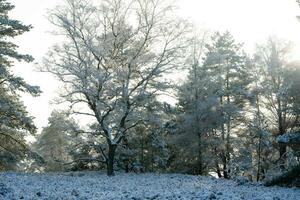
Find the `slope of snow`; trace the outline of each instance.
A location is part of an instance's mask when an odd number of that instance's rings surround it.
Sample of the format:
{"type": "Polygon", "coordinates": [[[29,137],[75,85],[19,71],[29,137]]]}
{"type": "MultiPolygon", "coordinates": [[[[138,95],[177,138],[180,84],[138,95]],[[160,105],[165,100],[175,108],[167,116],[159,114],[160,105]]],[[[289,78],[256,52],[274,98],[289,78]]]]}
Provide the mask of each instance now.
{"type": "Polygon", "coordinates": [[[246,199],[253,200],[295,200],[300,199],[300,189],[295,188],[265,187],[258,184],[246,183],[239,183],[232,181],[222,180],[209,177],[203,177],[174,174],[118,174],[113,177],[108,177],[104,174],[99,172],[77,172],[75,173],[58,173],[36,174],[8,173],[0,173],[0,199],[19,199],[32,200],[36,199],[59,200],[130,200],[156,199],[183,200],[207,200],[211,199],[236,200],[246,199]]]}

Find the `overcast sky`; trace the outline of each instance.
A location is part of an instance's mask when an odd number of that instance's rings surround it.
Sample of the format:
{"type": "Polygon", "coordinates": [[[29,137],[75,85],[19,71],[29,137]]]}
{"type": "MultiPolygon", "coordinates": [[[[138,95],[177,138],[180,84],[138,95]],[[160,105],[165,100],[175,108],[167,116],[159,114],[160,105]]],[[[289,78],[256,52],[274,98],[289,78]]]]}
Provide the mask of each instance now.
{"type": "MultiPolygon", "coordinates": [[[[297,21],[296,16],[300,14],[300,10],[295,0],[179,0],[179,14],[189,18],[193,21],[198,28],[203,28],[222,31],[229,30],[239,42],[245,43],[245,47],[249,51],[253,50],[256,42],[263,43],[269,35],[276,35],[281,38],[293,41],[298,45],[294,53],[294,57],[300,57],[300,22],[297,21]]],[[[49,33],[54,27],[50,24],[46,18],[48,8],[49,10],[63,0],[7,0],[16,6],[11,15],[15,18],[20,20],[26,24],[31,24],[35,27],[31,31],[18,38],[16,43],[20,46],[21,53],[28,53],[34,56],[38,64],[51,45],[55,44],[55,37],[49,33]]],[[[47,74],[35,72],[33,64],[17,63],[15,69],[16,73],[22,76],[30,83],[41,86],[43,93],[41,97],[33,98],[27,95],[23,97],[28,110],[35,118],[36,124],[39,128],[47,124],[47,119],[52,109],[58,106],[49,103],[55,96],[55,92],[59,86],[56,81],[47,74]]]]}

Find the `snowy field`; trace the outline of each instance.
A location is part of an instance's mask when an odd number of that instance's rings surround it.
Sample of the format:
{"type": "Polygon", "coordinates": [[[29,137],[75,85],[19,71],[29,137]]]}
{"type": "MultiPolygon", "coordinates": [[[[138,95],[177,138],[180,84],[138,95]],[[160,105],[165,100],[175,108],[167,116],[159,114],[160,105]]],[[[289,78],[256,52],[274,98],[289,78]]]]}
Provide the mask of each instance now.
{"type": "Polygon", "coordinates": [[[74,173],[51,173],[39,175],[32,174],[10,173],[0,173],[0,199],[10,200],[11,199],[21,199],[32,200],[36,199],[59,200],[122,200],[164,199],[175,200],[190,200],[194,199],[205,200],[215,199],[236,200],[244,199],[255,200],[300,200],[300,189],[294,188],[268,187],[264,187],[257,184],[220,180],[208,177],[201,177],[185,175],[171,174],[160,175],[156,174],[118,174],[114,177],[108,177],[98,172],[93,172],[85,173],[78,172],[74,173]]]}

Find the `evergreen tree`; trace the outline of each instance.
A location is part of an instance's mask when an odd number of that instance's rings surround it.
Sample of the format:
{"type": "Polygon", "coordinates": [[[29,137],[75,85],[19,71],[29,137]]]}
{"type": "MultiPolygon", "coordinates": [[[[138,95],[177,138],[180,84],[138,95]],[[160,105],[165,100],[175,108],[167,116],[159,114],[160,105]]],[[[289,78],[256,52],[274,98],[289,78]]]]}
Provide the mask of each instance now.
{"type": "Polygon", "coordinates": [[[220,138],[220,142],[216,148],[217,154],[221,162],[216,164],[217,166],[221,165],[224,178],[230,178],[230,164],[233,156],[234,150],[233,146],[235,142],[233,135],[235,135],[241,125],[243,120],[242,116],[245,111],[244,108],[248,100],[249,94],[249,85],[251,81],[248,71],[248,59],[244,52],[243,53],[242,45],[237,43],[229,32],[225,32],[224,34],[216,33],[212,38],[212,44],[206,45],[207,52],[204,59],[203,67],[205,68],[207,75],[214,83],[215,90],[213,95],[217,95],[218,101],[220,107],[221,117],[220,116],[221,125],[215,129],[215,135],[220,138]]]}
{"type": "Polygon", "coordinates": [[[37,137],[37,141],[35,145],[36,151],[43,157],[46,162],[46,166],[45,171],[53,171],[64,170],[67,166],[63,164],[70,162],[72,158],[70,154],[71,151],[74,147],[76,137],[73,136],[77,133],[79,129],[74,120],[70,119],[65,113],[57,111],[53,111],[50,116],[48,120],[48,126],[43,129],[41,134],[37,137]]]}
{"type": "Polygon", "coordinates": [[[179,126],[178,130],[182,133],[177,138],[184,148],[193,148],[186,152],[190,160],[188,166],[196,169],[189,172],[199,174],[203,174],[215,171],[219,177],[230,178],[229,172],[233,166],[232,159],[234,157],[235,139],[240,127],[244,120],[242,115],[245,111],[245,107],[249,97],[249,85],[251,81],[248,71],[248,59],[242,49],[242,44],[237,44],[229,32],[222,34],[216,33],[212,36],[210,44],[206,44],[205,51],[198,47],[198,51],[204,51],[203,61],[193,55],[199,55],[199,53],[193,54],[188,79],[179,89],[179,101],[178,106],[182,113],[178,120],[179,126]],[[191,154],[192,151],[197,153],[191,154]]]}
{"type": "Polygon", "coordinates": [[[182,152],[179,154],[184,155],[186,162],[180,164],[181,170],[185,171],[185,168],[189,168],[188,171],[194,174],[208,174],[208,167],[212,165],[210,157],[212,154],[212,148],[208,148],[210,142],[212,130],[217,127],[220,122],[219,120],[220,116],[220,110],[217,93],[218,87],[201,61],[204,51],[204,41],[199,41],[195,38],[194,46],[192,50],[192,54],[188,60],[189,72],[187,79],[183,85],[179,87],[179,95],[177,123],[179,124],[178,133],[175,143],[178,145],[182,152]]]}
{"type": "Polygon", "coordinates": [[[0,3],[0,95],[0,134],[1,140],[0,145],[2,153],[1,166],[6,165],[2,162],[9,161],[15,163],[21,155],[24,156],[28,152],[28,148],[24,142],[24,134],[20,134],[20,131],[24,133],[28,132],[33,133],[35,132],[36,128],[33,123],[32,119],[27,112],[19,96],[18,92],[25,92],[35,96],[40,93],[39,87],[29,85],[20,77],[13,74],[11,68],[13,65],[14,61],[21,61],[30,62],[34,59],[29,55],[17,53],[17,48],[18,46],[11,42],[12,39],[30,30],[31,26],[23,25],[20,21],[14,20],[9,18],[8,13],[15,7],[5,0],[1,0],[0,3]],[[9,155],[10,159],[2,158],[9,155]],[[6,144],[10,143],[10,145],[6,144]]]}
{"type": "Polygon", "coordinates": [[[167,105],[159,102],[153,97],[145,106],[146,109],[141,113],[145,118],[145,122],[137,126],[133,129],[131,134],[126,138],[120,147],[119,152],[117,155],[119,162],[119,166],[127,172],[132,171],[139,172],[145,172],[166,171],[168,167],[169,156],[169,152],[166,132],[165,125],[168,119],[166,112],[167,105]]]}

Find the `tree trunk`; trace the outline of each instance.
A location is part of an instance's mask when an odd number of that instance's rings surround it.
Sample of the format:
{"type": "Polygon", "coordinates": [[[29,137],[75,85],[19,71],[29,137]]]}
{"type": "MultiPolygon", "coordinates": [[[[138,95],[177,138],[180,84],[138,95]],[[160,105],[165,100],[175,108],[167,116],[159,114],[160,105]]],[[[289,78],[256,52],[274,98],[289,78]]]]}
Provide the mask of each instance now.
{"type": "Polygon", "coordinates": [[[261,136],[259,136],[258,153],[257,151],[258,159],[257,168],[257,172],[256,181],[258,182],[260,180],[261,166],[262,162],[261,164],[261,140],[262,140],[261,136]]]}
{"type": "Polygon", "coordinates": [[[230,153],[230,129],[231,131],[230,124],[230,118],[228,124],[227,122],[227,127],[226,142],[226,148],[225,146],[226,152],[225,157],[226,163],[225,167],[227,167],[223,169],[227,171],[224,171],[224,178],[229,179],[230,177],[230,166],[228,166],[230,162],[231,158],[230,153]]]}
{"type": "Polygon", "coordinates": [[[286,166],[286,150],[287,152],[286,144],[279,144],[280,162],[279,160],[280,169],[283,170],[285,170],[286,166]]]}
{"type": "MultiPolygon", "coordinates": [[[[127,157],[123,160],[125,167],[125,173],[129,173],[129,167],[130,159],[127,153],[126,155],[127,157]]],[[[123,146],[125,146],[126,150],[129,150],[129,146],[128,141],[126,137],[124,137],[123,140],[123,146]]]]}
{"type": "Polygon", "coordinates": [[[198,143],[198,149],[199,147],[198,152],[198,173],[196,174],[200,175],[203,175],[203,163],[202,148],[202,137],[201,133],[198,133],[198,138],[199,136],[198,143]]]}
{"type": "MultiPolygon", "coordinates": [[[[226,152],[225,156],[226,164],[224,168],[224,178],[229,179],[230,177],[230,169],[228,165],[228,162],[229,164],[231,158],[230,154],[230,150],[231,144],[230,144],[231,126],[231,117],[229,114],[228,119],[228,121],[226,125],[227,125],[226,136],[226,146],[225,148],[226,152]]],[[[228,61],[227,59],[227,63],[226,82],[226,91],[228,92],[227,97],[227,104],[230,105],[230,103],[231,103],[229,94],[230,88],[229,71],[230,70],[229,67],[228,61]]]]}
{"type": "Polygon", "coordinates": [[[128,162],[126,162],[125,167],[125,173],[129,173],[129,166],[128,162]]]}
{"type": "Polygon", "coordinates": [[[108,176],[112,176],[116,175],[114,173],[114,161],[115,153],[117,146],[118,145],[113,144],[109,144],[108,154],[107,169],[107,174],[108,176]]]}
{"type": "MultiPolygon", "coordinates": [[[[282,110],[282,102],[279,98],[278,103],[278,125],[279,135],[284,135],[286,133],[284,117],[284,112],[282,110]]],[[[282,171],[285,169],[286,165],[286,144],[279,144],[279,166],[282,171]]]]}
{"type": "Polygon", "coordinates": [[[145,165],[144,156],[144,147],[145,149],[144,144],[144,137],[142,134],[141,147],[141,162],[140,162],[143,168],[146,169],[147,166],[145,165]]]}
{"type": "MultiPolygon", "coordinates": [[[[228,179],[227,166],[227,143],[228,139],[227,141],[228,134],[225,133],[225,124],[221,124],[221,134],[222,144],[223,142],[224,146],[222,146],[220,154],[223,167],[222,172],[223,170],[223,177],[227,179],[228,179]],[[227,138],[226,136],[227,134],[227,138]]],[[[223,101],[223,97],[220,97],[220,104],[223,105],[224,105],[223,101]]],[[[222,114],[222,118],[224,115],[224,111],[222,114]]]]}
{"type": "Polygon", "coordinates": [[[229,179],[229,174],[227,168],[226,164],[225,166],[224,164],[223,171],[223,175],[225,179],[229,179]]]}
{"type": "MultiPolygon", "coordinates": [[[[258,156],[257,171],[256,181],[259,182],[257,181],[263,180],[263,175],[262,158],[262,144],[263,140],[262,135],[260,132],[258,139],[259,139],[258,143],[257,156],[258,156]]],[[[262,121],[260,113],[261,113],[260,108],[260,103],[259,105],[260,100],[259,98],[259,94],[257,94],[256,97],[256,106],[258,118],[259,128],[261,131],[262,127],[262,121]]]]}
{"type": "Polygon", "coordinates": [[[154,154],[152,146],[151,149],[151,172],[154,172],[154,154]]]}
{"type": "Polygon", "coordinates": [[[218,177],[218,178],[222,178],[221,169],[220,171],[219,165],[216,161],[215,166],[216,164],[216,170],[218,177]]]}

